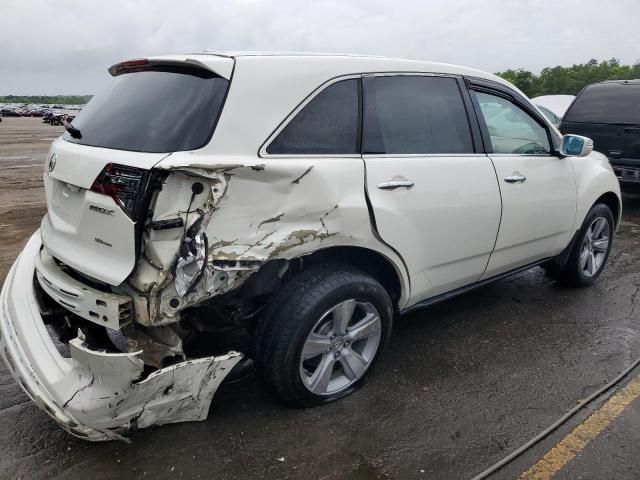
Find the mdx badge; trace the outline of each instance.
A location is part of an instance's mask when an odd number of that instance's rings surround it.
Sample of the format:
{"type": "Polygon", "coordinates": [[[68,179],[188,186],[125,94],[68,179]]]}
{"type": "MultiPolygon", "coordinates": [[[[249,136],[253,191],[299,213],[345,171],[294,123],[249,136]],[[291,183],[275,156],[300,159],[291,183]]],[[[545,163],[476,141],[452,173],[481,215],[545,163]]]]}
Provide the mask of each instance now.
{"type": "Polygon", "coordinates": [[[94,204],[90,204],[89,206],[89,210],[106,215],[110,215],[113,216],[114,214],[114,210],[99,206],[94,204]]]}

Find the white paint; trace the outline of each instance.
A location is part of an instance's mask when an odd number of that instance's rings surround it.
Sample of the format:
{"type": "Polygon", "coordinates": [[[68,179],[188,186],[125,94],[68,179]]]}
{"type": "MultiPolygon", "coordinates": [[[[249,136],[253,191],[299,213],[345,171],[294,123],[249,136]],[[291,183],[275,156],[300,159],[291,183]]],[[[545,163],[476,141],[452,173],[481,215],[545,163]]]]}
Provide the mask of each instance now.
{"type": "Polygon", "coordinates": [[[397,249],[408,266],[412,284],[410,304],[430,296],[437,295],[479,280],[484,271],[494,246],[500,220],[500,193],[491,159],[484,155],[440,156],[435,155],[403,157],[366,155],[365,160],[367,171],[367,190],[374,209],[378,230],[382,238],[397,249]],[[411,188],[399,188],[395,190],[382,190],[376,187],[380,183],[393,179],[395,175],[415,182],[411,188]]]}

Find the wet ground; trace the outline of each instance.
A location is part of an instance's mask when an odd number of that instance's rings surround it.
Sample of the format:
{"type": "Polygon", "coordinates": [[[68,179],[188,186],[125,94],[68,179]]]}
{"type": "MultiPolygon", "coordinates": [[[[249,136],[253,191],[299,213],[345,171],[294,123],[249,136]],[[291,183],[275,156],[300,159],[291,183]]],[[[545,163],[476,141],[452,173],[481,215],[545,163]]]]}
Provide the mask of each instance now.
{"type": "MultiPolygon", "coordinates": [[[[223,387],[216,395],[208,421],[174,425],[133,433],[131,446],[121,443],[91,444],[70,437],[33,405],[0,365],[0,478],[46,479],[195,478],[235,479],[254,478],[329,479],[424,478],[455,479],[472,477],[519,446],[615,376],[640,355],[640,333],[636,306],[640,283],[640,196],[626,196],[623,220],[608,267],[594,287],[579,290],[560,287],[537,268],[398,320],[390,345],[366,385],[358,393],[329,406],[298,411],[282,407],[265,392],[257,380],[223,387]]],[[[0,125],[0,281],[32,231],[36,229],[43,213],[42,167],[50,139],[61,130],[32,119],[5,119],[0,125]]],[[[557,474],[555,478],[631,479],[640,477],[640,402],[634,402],[557,474]]],[[[490,478],[516,478],[604,402],[598,401],[529,452],[490,478]]]]}

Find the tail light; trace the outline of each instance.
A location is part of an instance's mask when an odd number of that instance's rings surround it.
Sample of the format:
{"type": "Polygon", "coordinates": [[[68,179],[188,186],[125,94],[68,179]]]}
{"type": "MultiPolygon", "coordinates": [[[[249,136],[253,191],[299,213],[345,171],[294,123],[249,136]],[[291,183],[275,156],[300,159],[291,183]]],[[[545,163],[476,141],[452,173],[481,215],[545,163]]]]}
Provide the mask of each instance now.
{"type": "Polygon", "coordinates": [[[91,186],[91,191],[110,196],[133,221],[138,218],[138,211],[142,204],[149,177],[149,172],[138,168],[108,163],[91,186]]]}

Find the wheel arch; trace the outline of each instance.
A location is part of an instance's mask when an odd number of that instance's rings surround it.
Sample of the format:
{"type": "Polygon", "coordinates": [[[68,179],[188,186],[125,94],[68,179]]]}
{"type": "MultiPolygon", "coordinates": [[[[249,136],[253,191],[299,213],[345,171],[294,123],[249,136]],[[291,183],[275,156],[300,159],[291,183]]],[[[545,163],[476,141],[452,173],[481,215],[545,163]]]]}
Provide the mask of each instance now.
{"type": "Polygon", "coordinates": [[[577,201],[577,209],[575,223],[575,231],[579,230],[590,209],[598,203],[604,203],[612,210],[616,227],[618,227],[621,219],[622,205],[620,187],[618,179],[614,173],[607,157],[600,153],[594,151],[589,156],[582,158],[571,158],[575,174],[577,201]]]}
{"type": "Polygon", "coordinates": [[[301,261],[303,266],[313,265],[325,263],[338,263],[351,265],[374,277],[388,292],[396,309],[401,308],[402,302],[408,295],[409,286],[405,284],[405,281],[399,267],[391,259],[379,252],[370,248],[355,246],[330,246],[313,252],[309,254],[292,259],[301,261]]]}
{"type": "Polygon", "coordinates": [[[610,208],[613,214],[616,230],[619,225],[621,217],[622,209],[622,203],[620,198],[614,192],[610,191],[603,194],[593,203],[592,207],[600,203],[604,204],[610,208]]]}

